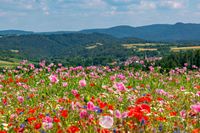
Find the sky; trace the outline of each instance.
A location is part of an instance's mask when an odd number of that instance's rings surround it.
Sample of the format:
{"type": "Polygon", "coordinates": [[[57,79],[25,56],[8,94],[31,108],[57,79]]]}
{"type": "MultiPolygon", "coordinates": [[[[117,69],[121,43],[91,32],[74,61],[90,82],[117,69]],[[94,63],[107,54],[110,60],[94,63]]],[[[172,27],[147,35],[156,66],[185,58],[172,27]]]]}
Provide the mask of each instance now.
{"type": "Polygon", "coordinates": [[[38,32],[47,31],[66,31],[86,29],[97,28],[105,28],[120,25],[140,26],[154,24],[173,24],[177,22],[190,23],[200,23],[200,0],[0,0],[0,30],[13,29],[34,31],[38,32]]]}

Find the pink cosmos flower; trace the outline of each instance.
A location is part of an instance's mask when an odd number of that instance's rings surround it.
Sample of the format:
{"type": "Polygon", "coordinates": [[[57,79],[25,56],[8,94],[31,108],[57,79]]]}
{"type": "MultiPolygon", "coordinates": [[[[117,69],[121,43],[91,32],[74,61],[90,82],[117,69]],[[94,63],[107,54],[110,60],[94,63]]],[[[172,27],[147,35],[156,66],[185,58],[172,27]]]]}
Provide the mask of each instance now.
{"type": "Polygon", "coordinates": [[[29,66],[32,70],[33,69],[35,68],[34,64],[29,64],[29,66]]]}
{"type": "Polygon", "coordinates": [[[78,91],[76,90],[71,90],[71,92],[75,97],[78,93],[78,91]]]}
{"type": "Polygon", "coordinates": [[[93,105],[93,101],[92,103],[91,101],[87,103],[87,109],[91,111],[93,111],[95,108],[94,103],[93,105]]]}
{"type": "Polygon", "coordinates": [[[180,112],[180,116],[183,118],[187,117],[186,116],[186,112],[187,111],[183,110],[180,112]]]}
{"type": "Polygon", "coordinates": [[[86,118],[88,115],[87,111],[85,110],[81,110],[79,114],[80,118],[86,118]]]}
{"type": "Polygon", "coordinates": [[[53,121],[53,118],[49,117],[51,116],[46,116],[43,120],[43,122],[50,123],[54,122],[53,121]]]}
{"type": "Polygon", "coordinates": [[[82,87],[85,87],[86,85],[86,80],[83,79],[79,81],[79,85],[82,87]]]}
{"type": "Polygon", "coordinates": [[[194,105],[192,105],[191,108],[192,109],[196,112],[199,113],[200,111],[200,103],[194,105]]]}
{"type": "Polygon", "coordinates": [[[49,76],[49,78],[52,84],[53,83],[58,83],[59,81],[59,80],[57,76],[58,75],[53,74],[49,76]]]}
{"type": "Polygon", "coordinates": [[[152,71],[154,71],[154,67],[153,66],[149,66],[149,70],[152,71]]]}
{"type": "Polygon", "coordinates": [[[68,85],[68,83],[66,82],[64,82],[62,83],[63,87],[67,87],[68,85]]]}
{"type": "Polygon", "coordinates": [[[108,129],[112,127],[114,122],[113,117],[109,116],[104,116],[99,119],[99,123],[101,127],[106,128],[108,129]]]}
{"type": "Polygon", "coordinates": [[[181,86],[180,90],[183,91],[185,91],[185,87],[183,86],[181,86]]]}
{"type": "Polygon", "coordinates": [[[0,89],[3,88],[3,85],[0,84],[0,89]]]}
{"type": "Polygon", "coordinates": [[[17,97],[17,98],[20,103],[24,102],[24,97],[20,96],[17,97]]]}
{"type": "Polygon", "coordinates": [[[120,111],[118,110],[116,110],[115,113],[115,117],[120,119],[122,116],[120,111]]]}
{"type": "Polygon", "coordinates": [[[123,112],[122,114],[122,118],[126,118],[128,116],[128,112],[123,112]]]}
{"type": "Polygon", "coordinates": [[[125,91],[126,89],[126,88],[123,83],[116,83],[115,86],[118,91],[125,91]]]}

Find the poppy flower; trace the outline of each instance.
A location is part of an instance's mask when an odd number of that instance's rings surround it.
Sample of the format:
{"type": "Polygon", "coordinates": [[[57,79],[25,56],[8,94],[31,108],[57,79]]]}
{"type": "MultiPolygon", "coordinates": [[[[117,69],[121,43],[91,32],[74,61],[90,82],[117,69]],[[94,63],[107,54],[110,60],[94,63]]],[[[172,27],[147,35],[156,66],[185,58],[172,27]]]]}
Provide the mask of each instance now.
{"type": "Polygon", "coordinates": [[[35,129],[40,129],[42,124],[40,123],[36,123],[34,126],[35,129]]]}
{"type": "Polygon", "coordinates": [[[60,113],[61,111],[61,116],[65,118],[67,118],[68,114],[68,111],[66,110],[61,110],[60,113]]]}
{"type": "Polygon", "coordinates": [[[69,128],[68,126],[67,132],[70,133],[76,133],[80,131],[80,129],[76,126],[70,126],[69,128]]]}

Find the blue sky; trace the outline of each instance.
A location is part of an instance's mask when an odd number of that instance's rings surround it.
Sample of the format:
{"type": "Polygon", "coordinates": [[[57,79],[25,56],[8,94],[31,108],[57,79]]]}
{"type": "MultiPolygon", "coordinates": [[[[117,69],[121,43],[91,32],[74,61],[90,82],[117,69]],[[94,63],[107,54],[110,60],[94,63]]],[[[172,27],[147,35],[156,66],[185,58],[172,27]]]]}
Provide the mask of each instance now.
{"type": "Polygon", "coordinates": [[[118,25],[122,25],[139,26],[152,24],[159,23],[168,23],[172,24],[177,22],[192,23],[200,23],[200,0],[0,0],[0,30],[11,29],[29,30],[36,31],[48,31],[71,30],[77,30],[91,28],[95,28],[110,27],[118,25]]]}

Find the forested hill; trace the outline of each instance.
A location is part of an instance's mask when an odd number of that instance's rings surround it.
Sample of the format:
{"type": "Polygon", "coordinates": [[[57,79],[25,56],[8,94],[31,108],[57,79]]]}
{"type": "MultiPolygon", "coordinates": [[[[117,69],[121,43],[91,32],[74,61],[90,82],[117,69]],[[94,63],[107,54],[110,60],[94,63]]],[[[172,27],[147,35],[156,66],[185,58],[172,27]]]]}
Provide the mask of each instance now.
{"type": "Polygon", "coordinates": [[[200,36],[200,24],[184,23],[178,23],[174,24],[156,24],[144,26],[137,27],[127,26],[118,26],[109,28],[95,29],[87,29],[79,31],[66,31],[46,32],[38,32],[22,31],[14,30],[0,31],[0,36],[3,35],[18,35],[37,34],[43,35],[62,34],[81,33],[86,33],[84,34],[93,33],[99,33],[111,35],[111,36],[119,38],[130,37],[139,38],[150,41],[182,41],[180,40],[188,41],[192,41],[190,40],[196,41],[200,41],[199,34],[200,36]]]}
{"type": "Polygon", "coordinates": [[[32,58],[39,57],[37,58],[44,57],[54,57],[59,56],[57,57],[68,56],[87,56],[91,51],[95,51],[97,55],[98,54],[108,54],[112,53],[112,51],[117,53],[115,54],[120,54],[120,51],[122,47],[121,44],[126,43],[141,43],[145,42],[144,40],[135,38],[126,38],[120,39],[109,35],[97,33],[86,34],[80,33],[71,33],[69,34],[55,34],[49,35],[33,34],[29,35],[11,36],[2,36],[0,39],[0,50],[11,50],[18,51],[20,55],[21,54],[26,57],[32,58]],[[96,50],[95,47],[99,47],[96,50]],[[116,52],[116,49],[120,50],[116,52]]]}
{"type": "Polygon", "coordinates": [[[169,41],[188,40],[200,40],[199,36],[200,34],[200,24],[191,24],[177,23],[173,25],[167,24],[157,24],[145,26],[138,27],[124,26],[119,26],[106,29],[96,29],[84,30],[80,32],[87,33],[95,33],[93,32],[109,34],[110,35],[121,38],[122,37],[135,37],[147,40],[154,41],[169,41]]]}

